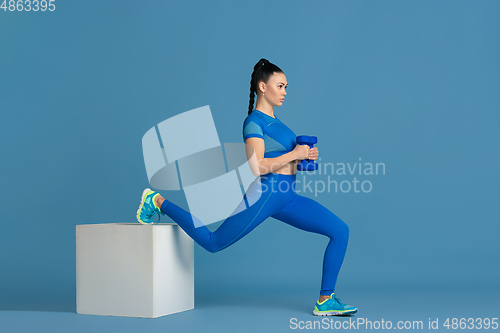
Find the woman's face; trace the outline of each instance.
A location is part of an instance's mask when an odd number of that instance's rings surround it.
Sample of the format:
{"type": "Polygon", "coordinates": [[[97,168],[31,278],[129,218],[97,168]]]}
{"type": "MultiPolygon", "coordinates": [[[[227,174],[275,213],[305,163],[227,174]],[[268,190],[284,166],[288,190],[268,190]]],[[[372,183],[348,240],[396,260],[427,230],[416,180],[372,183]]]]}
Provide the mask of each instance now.
{"type": "Polygon", "coordinates": [[[281,106],[284,100],[286,94],[287,94],[285,90],[288,84],[286,80],[286,76],[282,73],[274,73],[269,79],[268,84],[260,83],[260,88],[261,92],[264,92],[264,97],[271,105],[276,106],[281,106]]]}

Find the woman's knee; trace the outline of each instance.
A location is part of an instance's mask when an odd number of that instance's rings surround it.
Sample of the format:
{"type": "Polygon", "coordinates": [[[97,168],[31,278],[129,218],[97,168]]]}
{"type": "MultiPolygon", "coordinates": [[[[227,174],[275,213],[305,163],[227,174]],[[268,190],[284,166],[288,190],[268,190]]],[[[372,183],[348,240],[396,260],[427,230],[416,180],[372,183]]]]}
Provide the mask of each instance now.
{"type": "Polygon", "coordinates": [[[346,238],[348,239],[349,237],[349,227],[344,221],[343,223],[344,233],[346,238]]]}
{"type": "Polygon", "coordinates": [[[208,245],[210,246],[205,247],[206,250],[212,253],[215,253],[221,250],[216,248],[212,245],[208,245]]]}
{"type": "Polygon", "coordinates": [[[210,232],[209,234],[200,241],[197,243],[209,252],[214,253],[215,253],[221,250],[221,245],[219,241],[218,242],[218,237],[216,237],[215,232],[210,232]]]}
{"type": "Polygon", "coordinates": [[[345,222],[338,218],[337,218],[330,220],[329,227],[329,232],[328,236],[337,240],[342,240],[347,241],[349,237],[349,227],[345,222]]]}
{"type": "Polygon", "coordinates": [[[208,242],[202,246],[209,252],[214,253],[218,252],[222,249],[220,245],[213,241],[209,242],[208,242]]]}

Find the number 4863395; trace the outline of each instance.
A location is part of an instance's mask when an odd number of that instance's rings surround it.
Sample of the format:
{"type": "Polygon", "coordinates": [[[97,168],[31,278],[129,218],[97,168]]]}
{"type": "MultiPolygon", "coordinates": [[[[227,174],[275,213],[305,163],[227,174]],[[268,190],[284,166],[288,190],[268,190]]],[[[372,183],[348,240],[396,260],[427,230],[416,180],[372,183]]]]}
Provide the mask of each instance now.
{"type": "Polygon", "coordinates": [[[6,11],[40,11],[38,10],[44,11],[48,10],[53,12],[55,9],[55,0],[16,0],[18,1],[12,0],[4,0],[0,8],[6,11]]]}

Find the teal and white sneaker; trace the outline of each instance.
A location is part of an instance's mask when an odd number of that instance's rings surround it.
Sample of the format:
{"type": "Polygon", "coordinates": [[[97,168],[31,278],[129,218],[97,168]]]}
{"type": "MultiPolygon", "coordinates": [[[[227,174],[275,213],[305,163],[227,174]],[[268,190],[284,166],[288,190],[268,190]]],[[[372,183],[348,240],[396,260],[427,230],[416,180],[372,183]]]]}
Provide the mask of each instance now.
{"type": "Polygon", "coordinates": [[[330,299],[327,299],[322,302],[317,301],[314,309],[313,314],[317,316],[338,316],[349,315],[353,314],[357,312],[357,308],[353,306],[341,303],[340,299],[335,296],[335,293],[332,293],[330,299]]]}
{"type": "MultiPolygon", "coordinates": [[[[159,217],[166,214],[161,213],[160,208],[154,202],[154,198],[160,194],[151,190],[150,188],[146,188],[142,194],[140,205],[136,215],[139,222],[143,224],[154,224],[153,218],[157,213],[159,217]]],[[[158,220],[157,224],[160,221],[158,220]]]]}

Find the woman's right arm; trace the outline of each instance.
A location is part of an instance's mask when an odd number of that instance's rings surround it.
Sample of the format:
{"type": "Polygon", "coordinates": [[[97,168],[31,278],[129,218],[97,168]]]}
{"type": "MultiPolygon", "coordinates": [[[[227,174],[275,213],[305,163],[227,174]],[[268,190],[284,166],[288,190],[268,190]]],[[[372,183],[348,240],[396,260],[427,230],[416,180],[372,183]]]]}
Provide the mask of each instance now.
{"type": "Polygon", "coordinates": [[[264,158],[265,146],[263,138],[252,137],[245,140],[246,153],[252,173],[256,176],[266,174],[277,170],[291,162],[297,160],[301,160],[307,158],[309,153],[309,145],[296,145],[294,150],[280,156],[273,158],[264,158]]]}

